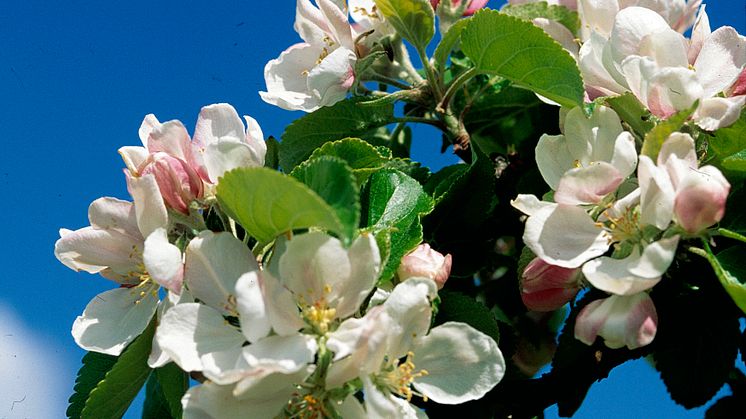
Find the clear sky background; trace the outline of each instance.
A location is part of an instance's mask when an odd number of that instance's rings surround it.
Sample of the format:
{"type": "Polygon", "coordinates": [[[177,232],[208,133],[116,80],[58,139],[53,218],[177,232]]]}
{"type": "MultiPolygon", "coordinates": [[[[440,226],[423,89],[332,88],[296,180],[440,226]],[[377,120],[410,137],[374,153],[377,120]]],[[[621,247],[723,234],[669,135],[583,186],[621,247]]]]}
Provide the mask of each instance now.
{"type": "MultiPolygon", "coordinates": [[[[87,205],[101,195],[128,199],[117,148],[126,145],[140,145],[137,131],[144,115],[153,112],[160,120],[179,119],[192,131],[200,106],[221,102],[233,103],[239,113],[251,115],[259,121],[266,135],[280,136],[286,125],[303,114],[285,111],[262,102],[256,92],[264,89],[263,66],[299,39],[292,28],[295,4],[292,0],[226,0],[217,2],[151,1],[132,0],[124,2],[70,0],[62,2],[29,0],[4,2],[0,12],[0,196],[5,199],[0,282],[0,418],[62,418],[84,352],[77,347],[69,333],[72,322],[95,294],[112,288],[114,284],[100,277],[71,271],[55,260],[52,249],[60,227],[75,229],[87,226],[87,205]]],[[[608,379],[594,386],[576,418],[703,417],[703,410],[687,411],[673,403],[653,369],[642,360],[614,370],[608,379]]],[[[707,7],[713,28],[728,24],[746,34],[746,0],[712,0],[707,7]]],[[[452,155],[439,156],[440,137],[436,132],[425,129],[416,131],[414,157],[435,169],[455,161],[452,155]]],[[[489,4],[497,9],[504,1],[493,0],[489,4]]],[[[548,417],[556,417],[556,409],[549,409],[548,417]]]]}

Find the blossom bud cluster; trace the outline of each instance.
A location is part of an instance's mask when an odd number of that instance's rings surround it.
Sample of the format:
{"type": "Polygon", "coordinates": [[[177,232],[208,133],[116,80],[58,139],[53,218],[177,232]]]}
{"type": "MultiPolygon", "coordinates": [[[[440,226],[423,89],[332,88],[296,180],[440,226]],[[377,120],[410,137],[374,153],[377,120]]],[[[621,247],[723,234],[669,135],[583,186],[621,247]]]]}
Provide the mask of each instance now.
{"type": "Polygon", "coordinates": [[[597,336],[603,337],[607,346],[636,348],[649,344],[655,336],[657,317],[652,301],[646,292],[659,282],[673,261],[680,239],[705,234],[706,229],[722,219],[730,186],[720,171],[712,166],[699,166],[694,141],[688,133],[675,132],[665,139],[655,161],[646,155],[638,155],[632,134],[624,130],[616,112],[599,104],[588,118],[580,107],[572,109],[565,116],[562,135],[543,135],[536,148],[536,160],[542,176],[552,191],[553,201],[542,201],[532,195],[519,195],[512,204],[527,216],[523,239],[536,257],[522,272],[521,291],[525,305],[531,310],[550,311],[558,308],[574,298],[581,286],[581,276],[594,287],[613,295],[605,300],[587,305],[577,318],[575,334],[582,341],[591,345],[597,336]]]}
{"type": "Polygon", "coordinates": [[[266,149],[258,123],[248,116],[246,127],[230,105],[218,104],[202,108],[192,139],[180,121],[161,122],[149,114],[139,129],[143,147],[122,147],[126,180],[133,202],[101,197],[89,206],[90,226],[76,231],[62,230],[54,251],[59,260],[72,269],[101,274],[120,286],[95,297],[73,324],[72,335],[83,349],[117,356],[153,322],[157,324],[147,365],[154,368],[173,362],[186,372],[197,373],[206,378],[182,397],[184,417],[291,417],[412,417],[422,415],[409,403],[413,396],[454,405],[482,397],[501,380],[506,364],[494,339],[464,323],[448,322],[432,328],[432,304],[450,272],[451,256],[444,256],[424,244],[402,259],[398,284],[391,291],[375,290],[383,264],[374,235],[361,231],[349,245],[322,231],[280,235],[259,261],[236,231],[235,222],[227,221],[220,232],[206,228],[208,211],[229,220],[213,195],[224,173],[235,168],[263,166],[266,149]],[[461,371],[457,381],[441,364],[446,363],[461,371]],[[355,396],[363,391],[364,404],[355,396]]]}

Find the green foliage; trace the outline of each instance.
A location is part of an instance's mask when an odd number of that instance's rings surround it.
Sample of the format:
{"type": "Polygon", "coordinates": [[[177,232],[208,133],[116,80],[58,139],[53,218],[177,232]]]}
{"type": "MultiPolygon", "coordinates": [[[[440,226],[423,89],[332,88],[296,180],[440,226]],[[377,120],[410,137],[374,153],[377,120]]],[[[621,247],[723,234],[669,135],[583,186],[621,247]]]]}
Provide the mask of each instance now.
{"type": "Polygon", "coordinates": [[[189,377],[187,373],[183,371],[174,363],[170,363],[155,370],[151,374],[146,386],[146,400],[145,400],[143,417],[149,417],[154,419],[171,417],[176,418],[182,418],[182,410],[181,399],[189,387],[189,377]]]}
{"type": "Polygon", "coordinates": [[[491,337],[496,343],[500,342],[500,335],[497,321],[495,317],[485,305],[471,297],[465,295],[461,293],[444,290],[440,290],[439,295],[441,301],[435,323],[440,324],[450,321],[461,322],[469,325],[491,337]]]}
{"type": "Polygon", "coordinates": [[[735,123],[728,127],[722,128],[714,132],[709,143],[711,149],[719,158],[726,158],[742,151],[746,148],[746,112],[742,111],[741,115],[735,123]]]}
{"type": "Polygon", "coordinates": [[[352,170],[341,158],[330,156],[319,156],[303,163],[294,169],[291,175],[308,186],[334,209],[345,230],[344,237],[351,239],[357,229],[360,218],[360,205],[359,190],[352,170]]]}
{"type": "Polygon", "coordinates": [[[376,6],[386,19],[402,37],[414,45],[417,49],[424,50],[434,35],[435,30],[434,21],[434,12],[428,0],[375,0],[376,6]]]}
{"type": "Polygon", "coordinates": [[[433,58],[436,68],[441,70],[445,69],[450,54],[456,47],[460,39],[462,31],[466,27],[470,20],[470,18],[459,19],[445,34],[434,51],[433,58]]]}
{"type": "Polygon", "coordinates": [[[152,369],[146,364],[151,350],[152,341],[156,326],[153,320],[149,325],[142,334],[131,343],[119,357],[113,366],[91,392],[80,417],[96,419],[115,418],[121,418],[148,378],[152,369]]]}
{"type": "Polygon", "coordinates": [[[697,102],[689,109],[681,111],[660,122],[651,130],[645,135],[642,147],[641,154],[649,157],[655,162],[663,144],[668,137],[675,132],[679,131],[697,108],[697,102]]]}
{"type": "Polygon", "coordinates": [[[366,132],[393,122],[393,104],[384,104],[363,106],[359,105],[360,99],[349,99],[338,103],[330,107],[325,107],[299,118],[288,126],[282,136],[279,152],[279,163],[281,168],[288,173],[297,165],[308,158],[314,150],[325,143],[349,137],[360,137],[366,132]]]}
{"type": "Polygon", "coordinates": [[[313,190],[293,177],[265,168],[239,168],[226,173],[217,186],[217,197],[222,209],[235,220],[252,236],[261,242],[269,242],[279,235],[297,229],[320,227],[336,233],[343,237],[350,230],[340,219],[335,209],[313,190]]]}
{"type": "Polygon", "coordinates": [[[365,227],[377,232],[377,239],[381,231],[385,231],[384,236],[377,240],[384,243],[389,239],[390,247],[386,253],[389,257],[381,273],[380,281],[388,281],[393,277],[402,256],[415,248],[422,240],[422,227],[420,223],[420,217],[432,211],[434,203],[431,197],[425,193],[420,184],[414,179],[399,171],[391,169],[384,169],[371,175],[363,189],[362,198],[363,207],[362,220],[365,227]]]}
{"type": "Polygon", "coordinates": [[[536,18],[544,18],[558,22],[567,28],[573,35],[577,35],[577,33],[580,28],[580,21],[578,13],[563,6],[557,5],[549,5],[545,2],[538,2],[534,3],[526,3],[514,5],[508,5],[500,10],[501,12],[511,16],[530,21],[536,18]]]}
{"type": "Polygon", "coordinates": [[[605,98],[606,104],[612,108],[617,113],[621,120],[627,124],[641,138],[645,138],[646,134],[654,128],[655,124],[651,119],[652,115],[636,97],[630,91],[622,95],[605,98]]]}
{"type": "Polygon", "coordinates": [[[73,391],[73,395],[69,398],[69,405],[66,412],[67,418],[80,418],[83,410],[91,392],[105,377],[106,375],[117,362],[117,357],[109,355],[93,352],[89,352],[82,358],[82,366],[78,372],[73,391]]]}
{"type": "Polygon", "coordinates": [[[279,154],[280,144],[275,138],[270,136],[265,142],[267,147],[267,151],[265,157],[265,162],[264,166],[273,169],[277,170],[279,167],[279,154]]]}
{"type": "Polygon", "coordinates": [[[567,51],[542,30],[529,22],[491,10],[484,10],[477,12],[463,31],[461,37],[461,49],[475,64],[479,71],[503,77],[522,87],[529,89],[565,106],[571,107],[583,105],[584,86],[577,64],[567,51]]]}

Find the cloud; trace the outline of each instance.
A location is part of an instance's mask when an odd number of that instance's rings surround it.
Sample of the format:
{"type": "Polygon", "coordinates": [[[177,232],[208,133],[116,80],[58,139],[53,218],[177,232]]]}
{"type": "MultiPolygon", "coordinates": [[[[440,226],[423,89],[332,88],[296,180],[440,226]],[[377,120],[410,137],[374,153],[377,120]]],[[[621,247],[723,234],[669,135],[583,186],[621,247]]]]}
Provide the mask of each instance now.
{"type": "Polygon", "coordinates": [[[20,320],[11,308],[0,303],[0,419],[29,418],[52,418],[64,416],[71,385],[64,381],[69,377],[68,368],[63,357],[56,353],[51,338],[36,333],[20,320]]]}

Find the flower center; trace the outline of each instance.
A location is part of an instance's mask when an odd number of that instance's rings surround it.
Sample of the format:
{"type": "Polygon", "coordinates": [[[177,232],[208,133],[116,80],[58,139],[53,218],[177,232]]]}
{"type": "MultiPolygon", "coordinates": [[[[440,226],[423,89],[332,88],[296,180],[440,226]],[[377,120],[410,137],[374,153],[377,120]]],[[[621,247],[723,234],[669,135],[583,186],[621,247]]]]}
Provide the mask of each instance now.
{"type": "Polygon", "coordinates": [[[623,214],[617,217],[612,216],[607,209],[602,213],[606,216],[606,220],[602,222],[597,222],[596,225],[606,230],[608,243],[611,244],[617,242],[621,243],[628,240],[633,241],[638,241],[640,237],[639,219],[640,215],[638,206],[626,208],[623,214]]]}
{"type": "MultiPolygon", "coordinates": [[[[307,324],[311,326],[313,330],[322,335],[328,333],[331,325],[334,321],[336,317],[336,308],[329,307],[326,297],[322,296],[311,304],[306,303],[302,297],[301,299],[302,315],[307,324]]],[[[331,293],[332,289],[330,285],[326,284],[323,291],[327,295],[331,293]]],[[[309,294],[313,293],[311,290],[309,294]]]]}
{"type": "Polygon", "coordinates": [[[404,361],[400,363],[399,360],[395,360],[392,364],[382,369],[380,374],[375,377],[375,383],[381,388],[399,395],[409,401],[411,401],[413,395],[417,395],[427,402],[427,397],[419,393],[412,390],[411,385],[416,378],[428,375],[427,371],[423,369],[416,372],[415,365],[412,360],[414,354],[410,351],[404,361]]]}

